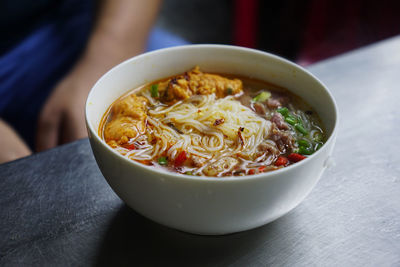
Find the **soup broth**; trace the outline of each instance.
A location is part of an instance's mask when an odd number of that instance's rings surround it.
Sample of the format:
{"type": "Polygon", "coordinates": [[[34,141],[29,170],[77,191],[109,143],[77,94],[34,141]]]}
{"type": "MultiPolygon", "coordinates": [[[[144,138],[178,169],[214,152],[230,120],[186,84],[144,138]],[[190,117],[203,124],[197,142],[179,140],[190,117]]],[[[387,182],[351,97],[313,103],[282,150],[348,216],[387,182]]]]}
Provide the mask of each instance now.
{"type": "Polygon", "coordinates": [[[304,159],[316,151],[323,145],[325,138],[322,124],[316,112],[301,98],[285,89],[263,81],[229,75],[204,73],[197,67],[188,72],[147,84],[133,90],[113,103],[104,116],[99,131],[106,143],[122,155],[140,163],[182,174],[217,177],[250,175],[280,169],[304,159]]]}

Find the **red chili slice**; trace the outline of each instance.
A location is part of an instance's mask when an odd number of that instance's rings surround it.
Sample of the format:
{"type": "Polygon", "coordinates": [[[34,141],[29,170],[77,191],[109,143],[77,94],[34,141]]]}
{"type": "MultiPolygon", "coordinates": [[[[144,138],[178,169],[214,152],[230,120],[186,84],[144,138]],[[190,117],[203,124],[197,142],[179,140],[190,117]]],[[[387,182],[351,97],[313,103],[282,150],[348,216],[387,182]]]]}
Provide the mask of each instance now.
{"type": "Polygon", "coordinates": [[[306,158],[306,157],[300,154],[296,153],[292,153],[288,155],[288,159],[292,162],[298,162],[306,158]]]}
{"type": "Polygon", "coordinates": [[[256,174],[255,173],[255,169],[250,169],[248,173],[250,175],[256,174]]]}
{"type": "Polygon", "coordinates": [[[283,156],[279,156],[275,163],[275,166],[284,166],[288,163],[288,159],[287,158],[283,156]]]}
{"type": "Polygon", "coordinates": [[[186,161],[187,157],[186,153],[185,151],[181,151],[177,157],[174,162],[174,166],[177,167],[181,166],[186,161]]]}
{"type": "Polygon", "coordinates": [[[132,150],[136,149],[135,145],[133,144],[128,144],[126,147],[127,149],[132,150]]]}
{"type": "Polygon", "coordinates": [[[259,172],[264,172],[266,168],[266,166],[263,166],[259,167],[259,172]]]}

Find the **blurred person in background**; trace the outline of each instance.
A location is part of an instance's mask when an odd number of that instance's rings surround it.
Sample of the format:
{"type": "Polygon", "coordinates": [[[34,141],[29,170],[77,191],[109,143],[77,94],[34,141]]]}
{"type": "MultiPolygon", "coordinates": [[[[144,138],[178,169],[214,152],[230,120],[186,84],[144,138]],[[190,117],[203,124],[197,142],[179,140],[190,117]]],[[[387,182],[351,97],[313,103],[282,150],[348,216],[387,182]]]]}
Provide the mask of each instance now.
{"type": "Polygon", "coordinates": [[[234,19],[233,42],[237,45],[250,47],[259,49],[279,55],[305,66],[336,55],[400,34],[400,1],[394,0],[377,1],[373,0],[295,0],[273,1],[249,0],[234,0],[234,19]]]}
{"type": "Polygon", "coordinates": [[[84,109],[87,94],[99,77],[112,67],[126,59],[146,51],[187,43],[180,38],[153,27],[160,5],[160,0],[105,0],[101,1],[83,0],[33,0],[0,0],[0,30],[1,34],[0,53],[0,163],[12,160],[29,155],[35,150],[42,151],[86,136],[84,109]]]}

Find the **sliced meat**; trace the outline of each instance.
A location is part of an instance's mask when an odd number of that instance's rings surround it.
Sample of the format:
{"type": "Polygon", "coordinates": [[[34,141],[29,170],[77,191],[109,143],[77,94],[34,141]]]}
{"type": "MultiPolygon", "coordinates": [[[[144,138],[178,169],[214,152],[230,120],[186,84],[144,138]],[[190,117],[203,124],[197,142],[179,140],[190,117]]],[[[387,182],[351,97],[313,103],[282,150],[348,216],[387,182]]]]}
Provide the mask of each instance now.
{"type": "Polygon", "coordinates": [[[257,153],[256,154],[257,158],[265,154],[269,155],[273,155],[277,156],[280,155],[281,152],[277,149],[277,147],[267,142],[263,142],[261,143],[260,143],[257,149],[257,153]]]}
{"type": "Polygon", "coordinates": [[[253,107],[257,114],[264,116],[266,115],[267,110],[264,104],[256,102],[256,103],[253,104],[253,107]]]}
{"type": "Polygon", "coordinates": [[[207,160],[204,158],[197,156],[193,155],[191,156],[192,166],[195,167],[199,168],[203,166],[204,166],[204,165],[207,160]]]}
{"type": "Polygon", "coordinates": [[[243,94],[239,97],[239,101],[240,101],[242,105],[247,106],[251,106],[251,102],[252,98],[247,94],[243,94]]]}
{"type": "Polygon", "coordinates": [[[267,100],[267,104],[268,108],[273,109],[275,109],[286,105],[290,100],[288,96],[281,94],[274,94],[267,100]]]}
{"type": "Polygon", "coordinates": [[[205,167],[203,171],[205,175],[210,176],[216,176],[221,175],[226,172],[230,171],[240,162],[236,159],[231,157],[226,157],[220,159],[206,167],[205,167]]]}
{"type": "Polygon", "coordinates": [[[295,141],[294,137],[289,133],[291,132],[279,130],[275,124],[272,124],[272,126],[270,134],[269,139],[273,140],[277,145],[278,149],[282,152],[280,153],[285,153],[288,151],[292,151],[295,147],[295,141]]]}
{"type": "Polygon", "coordinates": [[[290,128],[284,120],[283,116],[279,113],[275,112],[269,121],[274,122],[278,129],[283,130],[287,130],[290,128]]]}

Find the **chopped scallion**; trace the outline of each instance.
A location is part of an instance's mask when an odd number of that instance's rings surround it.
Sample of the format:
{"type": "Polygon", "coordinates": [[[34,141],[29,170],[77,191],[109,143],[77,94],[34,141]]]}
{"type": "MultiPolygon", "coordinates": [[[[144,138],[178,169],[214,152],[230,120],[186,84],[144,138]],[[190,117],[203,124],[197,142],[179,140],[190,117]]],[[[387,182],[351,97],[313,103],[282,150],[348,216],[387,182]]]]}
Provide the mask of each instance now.
{"type": "Polygon", "coordinates": [[[295,125],[297,123],[297,119],[293,116],[289,114],[285,117],[285,121],[291,125],[295,125]]]}
{"type": "Polygon", "coordinates": [[[253,98],[253,101],[256,102],[263,102],[267,100],[267,99],[271,97],[271,93],[267,91],[264,91],[260,93],[260,94],[253,98]]]}
{"type": "Polygon", "coordinates": [[[297,141],[298,145],[301,146],[306,147],[310,147],[310,144],[307,140],[301,139],[297,141]]]}
{"type": "Polygon", "coordinates": [[[287,117],[289,115],[289,111],[288,108],[284,107],[280,108],[279,107],[276,111],[281,114],[285,117],[287,117]]]}
{"type": "Polygon", "coordinates": [[[300,146],[299,148],[299,152],[297,153],[304,155],[309,155],[313,154],[314,151],[313,150],[311,147],[307,148],[307,147],[300,146]]]}
{"type": "Polygon", "coordinates": [[[159,97],[158,86],[158,84],[154,84],[151,86],[150,93],[151,91],[151,96],[154,98],[159,97]]]}
{"type": "Polygon", "coordinates": [[[316,132],[313,137],[313,140],[316,142],[321,142],[323,141],[323,137],[321,133],[320,132],[316,132]]]}
{"type": "Polygon", "coordinates": [[[233,91],[233,89],[229,87],[226,89],[227,96],[228,95],[232,95],[233,91]]]}
{"type": "Polygon", "coordinates": [[[158,159],[158,163],[161,165],[167,165],[168,163],[167,158],[165,157],[161,157],[158,159]]]}
{"type": "Polygon", "coordinates": [[[297,123],[294,125],[296,130],[302,134],[304,135],[308,135],[308,131],[304,128],[302,124],[298,123],[297,123]]]}
{"type": "Polygon", "coordinates": [[[319,150],[322,146],[323,144],[320,142],[316,144],[318,145],[315,146],[315,150],[319,150]]]}

